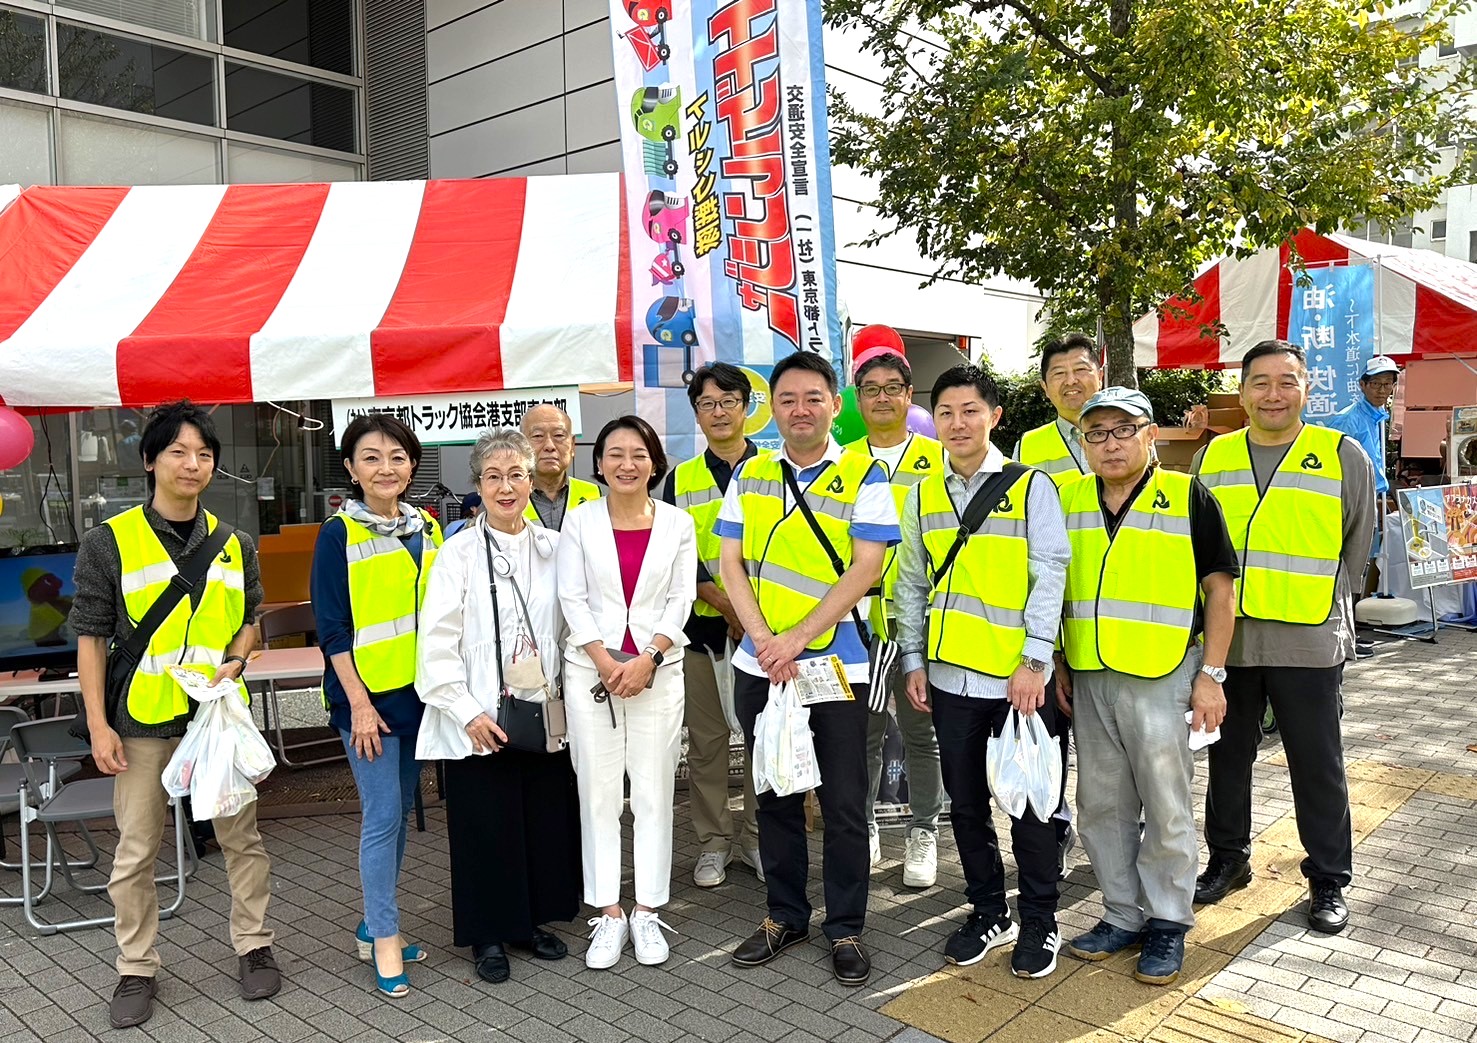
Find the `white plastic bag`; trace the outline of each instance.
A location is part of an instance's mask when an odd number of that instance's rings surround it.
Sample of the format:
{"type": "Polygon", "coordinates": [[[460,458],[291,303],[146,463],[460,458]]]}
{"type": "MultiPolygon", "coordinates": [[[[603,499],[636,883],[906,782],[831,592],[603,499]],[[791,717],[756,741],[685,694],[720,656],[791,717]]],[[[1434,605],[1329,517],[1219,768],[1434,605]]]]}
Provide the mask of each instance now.
{"type": "Polygon", "coordinates": [[[726,641],[726,656],[718,659],[712,652],[706,653],[712,662],[716,687],[721,708],[728,725],[731,736],[738,736],[742,741],[743,731],[737,716],[734,697],[734,680],[732,662],[734,644],[731,639],[726,641]]]}
{"type": "Polygon", "coordinates": [[[776,685],[771,684],[767,705],[756,718],[752,767],[756,792],[773,791],[778,797],[805,792],[820,786],[821,780],[809,724],[810,709],[801,705],[792,684],[776,685]]]}
{"type": "Polygon", "coordinates": [[[1000,736],[991,738],[987,743],[986,764],[989,786],[1000,807],[1012,818],[1021,818],[1029,806],[1039,820],[1047,822],[1060,804],[1062,783],[1059,739],[1050,735],[1040,713],[1024,716],[1013,708],[1005,720],[1000,736]]]}
{"type": "Polygon", "coordinates": [[[200,706],[160,778],[165,789],[172,797],[190,797],[193,817],[200,821],[234,816],[257,797],[256,785],[276,766],[274,757],[239,697],[239,685],[222,685],[215,689],[192,686],[187,690],[200,706]]]}

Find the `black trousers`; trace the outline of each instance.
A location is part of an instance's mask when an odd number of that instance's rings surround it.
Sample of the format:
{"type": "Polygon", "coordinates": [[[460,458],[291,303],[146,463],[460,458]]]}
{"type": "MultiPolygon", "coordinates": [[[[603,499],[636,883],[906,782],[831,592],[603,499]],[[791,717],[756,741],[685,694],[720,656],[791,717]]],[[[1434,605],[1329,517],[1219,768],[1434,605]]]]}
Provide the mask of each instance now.
{"type": "MultiPolygon", "coordinates": [[[[1012,708],[1006,699],[974,698],[944,692],[929,686],[945,788],[951,800],[951,821],[966,882],[966,896],[976,911],[996,918],[1007,915],[1004,866],[995,829],[986,765],[987,740],[999,734],[1012,708]]],[[[1054,919],[1058,900],[1058,830],[1053,820],[1043,821],[1028,807],[1021,818],[1011,820],[1011,843],[1018,870],[1020,919],[1054,919]]],[[[1051,698],[1038,710],[1052,735],[1061,736],[1060,716],[1051,698]]]]}
{"type": "MultiPolygon", "coordinates": [[[[816,792],[824,819],[822,872],[826,914],[822,927],[825,936],[833,940],[859,934],[864,926],[870,869],[866,810],[868,782],[866,748],[868,686],[853,684],[854,701],[818,704],[810,708],[810,724],[822,783],[816,792]]],[[[808,926],[812,910],[807,894],[809,853],[804,821],[804,793],[780,797],[769,791],[757,796],[757,818],[760,854],[767,885],[769,918],[797,929],[808,926]]],[[[748,749],[752,754],[756,719],[768,700],[769,680],[735,670],[735,706],[748,749]]]]}
{"type": "Polygon", "coordinates": [[[1307,854],[1301,865],[1303,876],[1347,887],[1352,879],[1352,829],[1341,734],[1343,665],[1324,668],[1276,667],[1229,667],[1224,688],[1228,706],[1219,741],[1210,747],[1205,836],[1211,857],[1239,861],[1249,860],[1251,848],[1252,769],[1261,735],[1260,722],[1269,701],[1275,713],[1288,764],[1299,836],[1307,854]]]}

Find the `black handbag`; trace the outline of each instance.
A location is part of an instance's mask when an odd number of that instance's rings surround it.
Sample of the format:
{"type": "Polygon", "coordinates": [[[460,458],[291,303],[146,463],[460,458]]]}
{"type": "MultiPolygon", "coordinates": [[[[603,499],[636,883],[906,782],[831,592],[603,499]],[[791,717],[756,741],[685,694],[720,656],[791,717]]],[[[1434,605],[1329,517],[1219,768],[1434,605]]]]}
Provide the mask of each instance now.
{"type": "MultiPolygon", "coordinates": [[[[219,519],[216,526],[184,562],[177,566],[178,570],[141,619],[127,640],[110,648],[105,667],[104,699],[106,718],[110,726],[115,724],[117,711],[127,692],[138,665],[156,631],[181,599],[188,595],[204,577],[212,560],[222,551],[236,529],[219,519]]],[[[90,743],[85,714],[78,714],[69,731],[77,738],[90,743]]]]}
{"type": "Polygon", "coordinates": [[[501,683],[504,662],[501,635],[500,608],[496,585],[496,578],[489,537],[484,537],[484,546],[489,574],[489,587],[493,606],[495,654],[498,665],[500,688],[496,718],[496,724],[506,737],[504,745],[509,748],[530,752],[543,753],[549,750],[549,733],[545,717],[545,704],[516,698],[505,684],[501,683]]]}

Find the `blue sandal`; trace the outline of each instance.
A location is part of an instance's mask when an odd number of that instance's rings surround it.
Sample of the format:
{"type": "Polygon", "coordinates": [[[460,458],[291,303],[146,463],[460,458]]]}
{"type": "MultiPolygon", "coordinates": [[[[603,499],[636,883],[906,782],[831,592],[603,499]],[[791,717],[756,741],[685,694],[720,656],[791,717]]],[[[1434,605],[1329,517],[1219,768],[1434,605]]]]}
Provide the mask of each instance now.
{"type": "MultiPolygon", "coordinates": [[[[362,919],[356,928],[355,933],[359,960],[370,963],[373,959],[373,938],[368,934],[366,922],[362,919]]],[[[402,960],[406,963],[416,963],[425,961],[428,957],[427,952],[417,945],[412,944],[405,946],[402,950],[402,960]]]]}
{"type": "Polygon", "coordinates": [[[371,947],[371,961],[374,971],[376,986],[381,993],[390,998],[402,998],[408,994],[410,990],[408,977],[404,972],[392,977],[386,977],[380,973],[377,963],[377,959],[371,947]]]}

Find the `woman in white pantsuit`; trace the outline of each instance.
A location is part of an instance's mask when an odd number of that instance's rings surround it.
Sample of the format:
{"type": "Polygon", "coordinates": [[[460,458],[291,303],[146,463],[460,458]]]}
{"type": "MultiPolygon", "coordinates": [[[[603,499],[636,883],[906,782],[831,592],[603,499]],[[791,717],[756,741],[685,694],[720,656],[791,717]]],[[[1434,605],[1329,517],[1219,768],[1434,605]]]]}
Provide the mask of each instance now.
{"type": "Polygon", "coordinates": [[[646,420],[626,415],[607,423],[594,443],[596,478],[608,487],[608,495],[572,510],[564,520],[557,556],[560,600],[569,629],[565,650],[565,687],[569,740],[579,787],[585,901],[597,909],[585,963],[596,970],[616,965],[629,937],[638,962],[652,966],[666,961],[669,951],[657,910],[670,899],[674,779],[679,757],[684,698],[681,645],[696,586],[695,528],[687,512],[653,499],[650,493],[666,474],[667,462],[658,437],[646,420]],[[629,777],[634,830],[635,905],[629,919],[620,905],[622,778],[629,777]]]}

